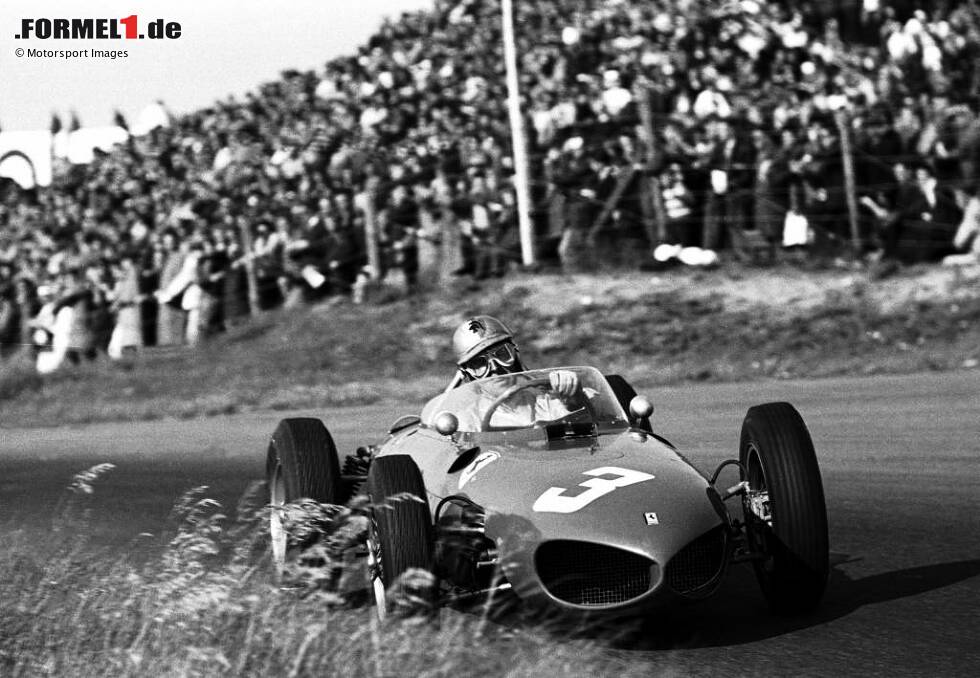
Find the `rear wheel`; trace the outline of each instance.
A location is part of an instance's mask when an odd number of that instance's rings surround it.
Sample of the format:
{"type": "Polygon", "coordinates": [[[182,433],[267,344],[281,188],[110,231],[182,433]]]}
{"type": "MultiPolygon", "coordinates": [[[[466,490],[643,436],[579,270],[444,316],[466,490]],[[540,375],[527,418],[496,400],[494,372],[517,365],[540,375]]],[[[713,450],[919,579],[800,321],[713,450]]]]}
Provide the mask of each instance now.
{"type": "Polygon", "coordinates": [[[412,568],[431,570],[433,558],[433,525],[421,474],[415,462],[407,455],[380,456],[372,461],[367,481],[367,492],[372,508],[368,540],[368,576],[378,615],[383,620],[388,614],[387,592],[400,575],[412,568]]]}
{"type": "Polygon", "coordinates": [[[337,452],[330,433],[318,418],[292,418],[282,420],[274,431],[267,453],[267,477],[270,494],[270,533],[274,565],[278,574],[283,571],[290,547],[302,547],[290,543],[283,521],[282,506],[297,499],[307,498],[326,504],[338,503],[341,495],[341,477],[337,452]]]}
{"type": "Polygon", "coordinates": [[[750,408],[742,425],[739,459],[743,468],[743,479],[749,482],[749,490],[743,498],[747,532],[752,548],[767,557],[755,563],[755,570],[763,592],[771,608],[778,613],[797,614],[808,612],[818,604],[824,592],[829,572],[829,551],[826,509],[821,477],[811,437],[799,413],[789,403],[769,403],[750,408]]]}

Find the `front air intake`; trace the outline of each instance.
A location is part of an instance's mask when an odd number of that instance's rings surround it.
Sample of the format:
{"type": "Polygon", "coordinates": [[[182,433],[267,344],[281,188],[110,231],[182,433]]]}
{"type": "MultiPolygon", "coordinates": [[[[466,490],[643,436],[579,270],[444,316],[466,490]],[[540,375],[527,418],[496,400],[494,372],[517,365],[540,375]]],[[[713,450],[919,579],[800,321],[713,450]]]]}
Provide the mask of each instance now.
{"type": "Polygon", "coordinates": [[[556,540],[543,543],[537,550],[535,558],[538,576],[546,590],[555,598],[574,605],[597,607],[620,604],[642,595],[650,589],[655,562],[645,557],[613,547],[577,541],[556,540]]]}
{"type": "Polygon", "coordinates": [[[675,592],[682,595],[692,595],[718,580],[725,563],[726,549],[726,535],[722,527],[717,527],[694,540],[672,558],[666,567],[665,578],[668,586],[675,592]]]}

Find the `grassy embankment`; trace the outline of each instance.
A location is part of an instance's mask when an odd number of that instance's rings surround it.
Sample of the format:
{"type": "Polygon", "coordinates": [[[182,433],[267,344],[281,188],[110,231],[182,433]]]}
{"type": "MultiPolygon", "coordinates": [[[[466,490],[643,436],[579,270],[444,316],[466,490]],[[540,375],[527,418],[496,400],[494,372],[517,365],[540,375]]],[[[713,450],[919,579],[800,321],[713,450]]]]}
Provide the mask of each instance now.
{"type": "MultiPolygon", "coordinates": [[[[98,475],[110,469],[96,467],[76,476],[47,537],[0,530],[0,675],[18,678],[49,676],[285,676],[518,676],[651,675],[651,664],[628,666],[625,660],[601,651],[594,638],[560,636],[545,625],[499,625],[477,611],[461,614],[443,608],[435,619],[396,591],[392,604],[403,604],[402,613],[379,624],[371,606],[340,596],[321,586],[323,569],[296,569],[285,586],[274,583],[264,538],[267,515],[254,496],[244,498],[234,515],[226,517],[215,503],[201,496],[202,487],[188,493],[175,505],[173,534],[153,551],[160,555],[138,560],[89,548],[86,504],[98,475]]],[[[364,530],[356,511],[320,506],[329,517],[322,531],[346,541],[364,530]]]]}
{"type": "Polygon", "coordinates": [[[684,271],[660,276],[635,273],[612,276],[515,276],[489,284],[480,292],[464,290],[372,306],[355,306],[345,302],[271,313],[208,343],[199,350],[152,351],[125,368],[102,361],[41,378],[23,358],[0,365],[0,426],[22,426],[167,417],[192,417],[251,410],[343,406],[393,398],[419,400],[440,388],[451,373],[450,335],[456,323],[470,313],[492,313],[508,321],[517,333],[527,365],[593,364],[608,372],[620,372],[641,386],[667,383],[973,368],[980,357],[980,288],[977,278],[933,270],[875,284],[847,272],[802,273],[794,269],[762,271],[732,267],[706,273],[684,271]]]}

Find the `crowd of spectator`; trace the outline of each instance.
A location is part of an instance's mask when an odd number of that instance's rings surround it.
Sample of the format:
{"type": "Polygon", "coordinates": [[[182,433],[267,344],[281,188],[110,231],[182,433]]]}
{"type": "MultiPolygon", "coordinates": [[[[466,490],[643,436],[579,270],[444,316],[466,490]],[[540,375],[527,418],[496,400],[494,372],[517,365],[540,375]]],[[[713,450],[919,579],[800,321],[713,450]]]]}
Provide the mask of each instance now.
{"type": "MultiPolygon", "coordinates": [[[[81,165],[60,165],[49,187],[22,190],[10,183],[0,187],[0,347],[5,353],[53,335],[62,317],[60,359],[79,360],[105,347],[114,357],[145,344],[194,343],[260,309],[356,292],[366,279],[397,274],[410,292],[418,286],[420,263],[437,248],[458,276],[502,276],[520,257],[498,1],[436,0],[433,9],[387,20],[356,54],[331,60],[318,72],[292,71],[244,96],[178,117],[81,165]],[[379,243],[380,258],[368,262],[372,242],[379,243]]],[[[656,244],[741,255],[762,248],[774,255],[786,248],[833,255],[845,250],[892,262],[938,261],[960,249],[975,260],[978,244],[977,163],[980,158],[980,12],[971,1],[831,0],[705,3],[688,0],[541,0],[515,3],[521,94],[529,135],[534,226],[539,257],[567,263],[599,241],[652,253],[656,244]]]]}

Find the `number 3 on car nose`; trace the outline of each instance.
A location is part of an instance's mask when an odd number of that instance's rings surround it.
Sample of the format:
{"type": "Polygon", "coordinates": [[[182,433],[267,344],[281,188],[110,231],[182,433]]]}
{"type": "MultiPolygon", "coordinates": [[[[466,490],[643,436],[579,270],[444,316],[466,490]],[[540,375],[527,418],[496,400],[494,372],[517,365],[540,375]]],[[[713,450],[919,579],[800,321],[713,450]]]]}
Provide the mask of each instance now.
{"type": "Polygon", "coordinates": [[[638,471],[616,467],[603,467],[583,472],[586,475],[595,477],[578,484],[589,489],[576,495],[569,496],[564,494],[567,488],[552,487],[547,490],[537,499],[532,507],[534,512],[572,513],[578,511],[599,498],[614,491],[618,488],[653,479],[654,475],[638,471]],[[611,479],[597,476],[611,476],[617,476],[611,479]]]}

